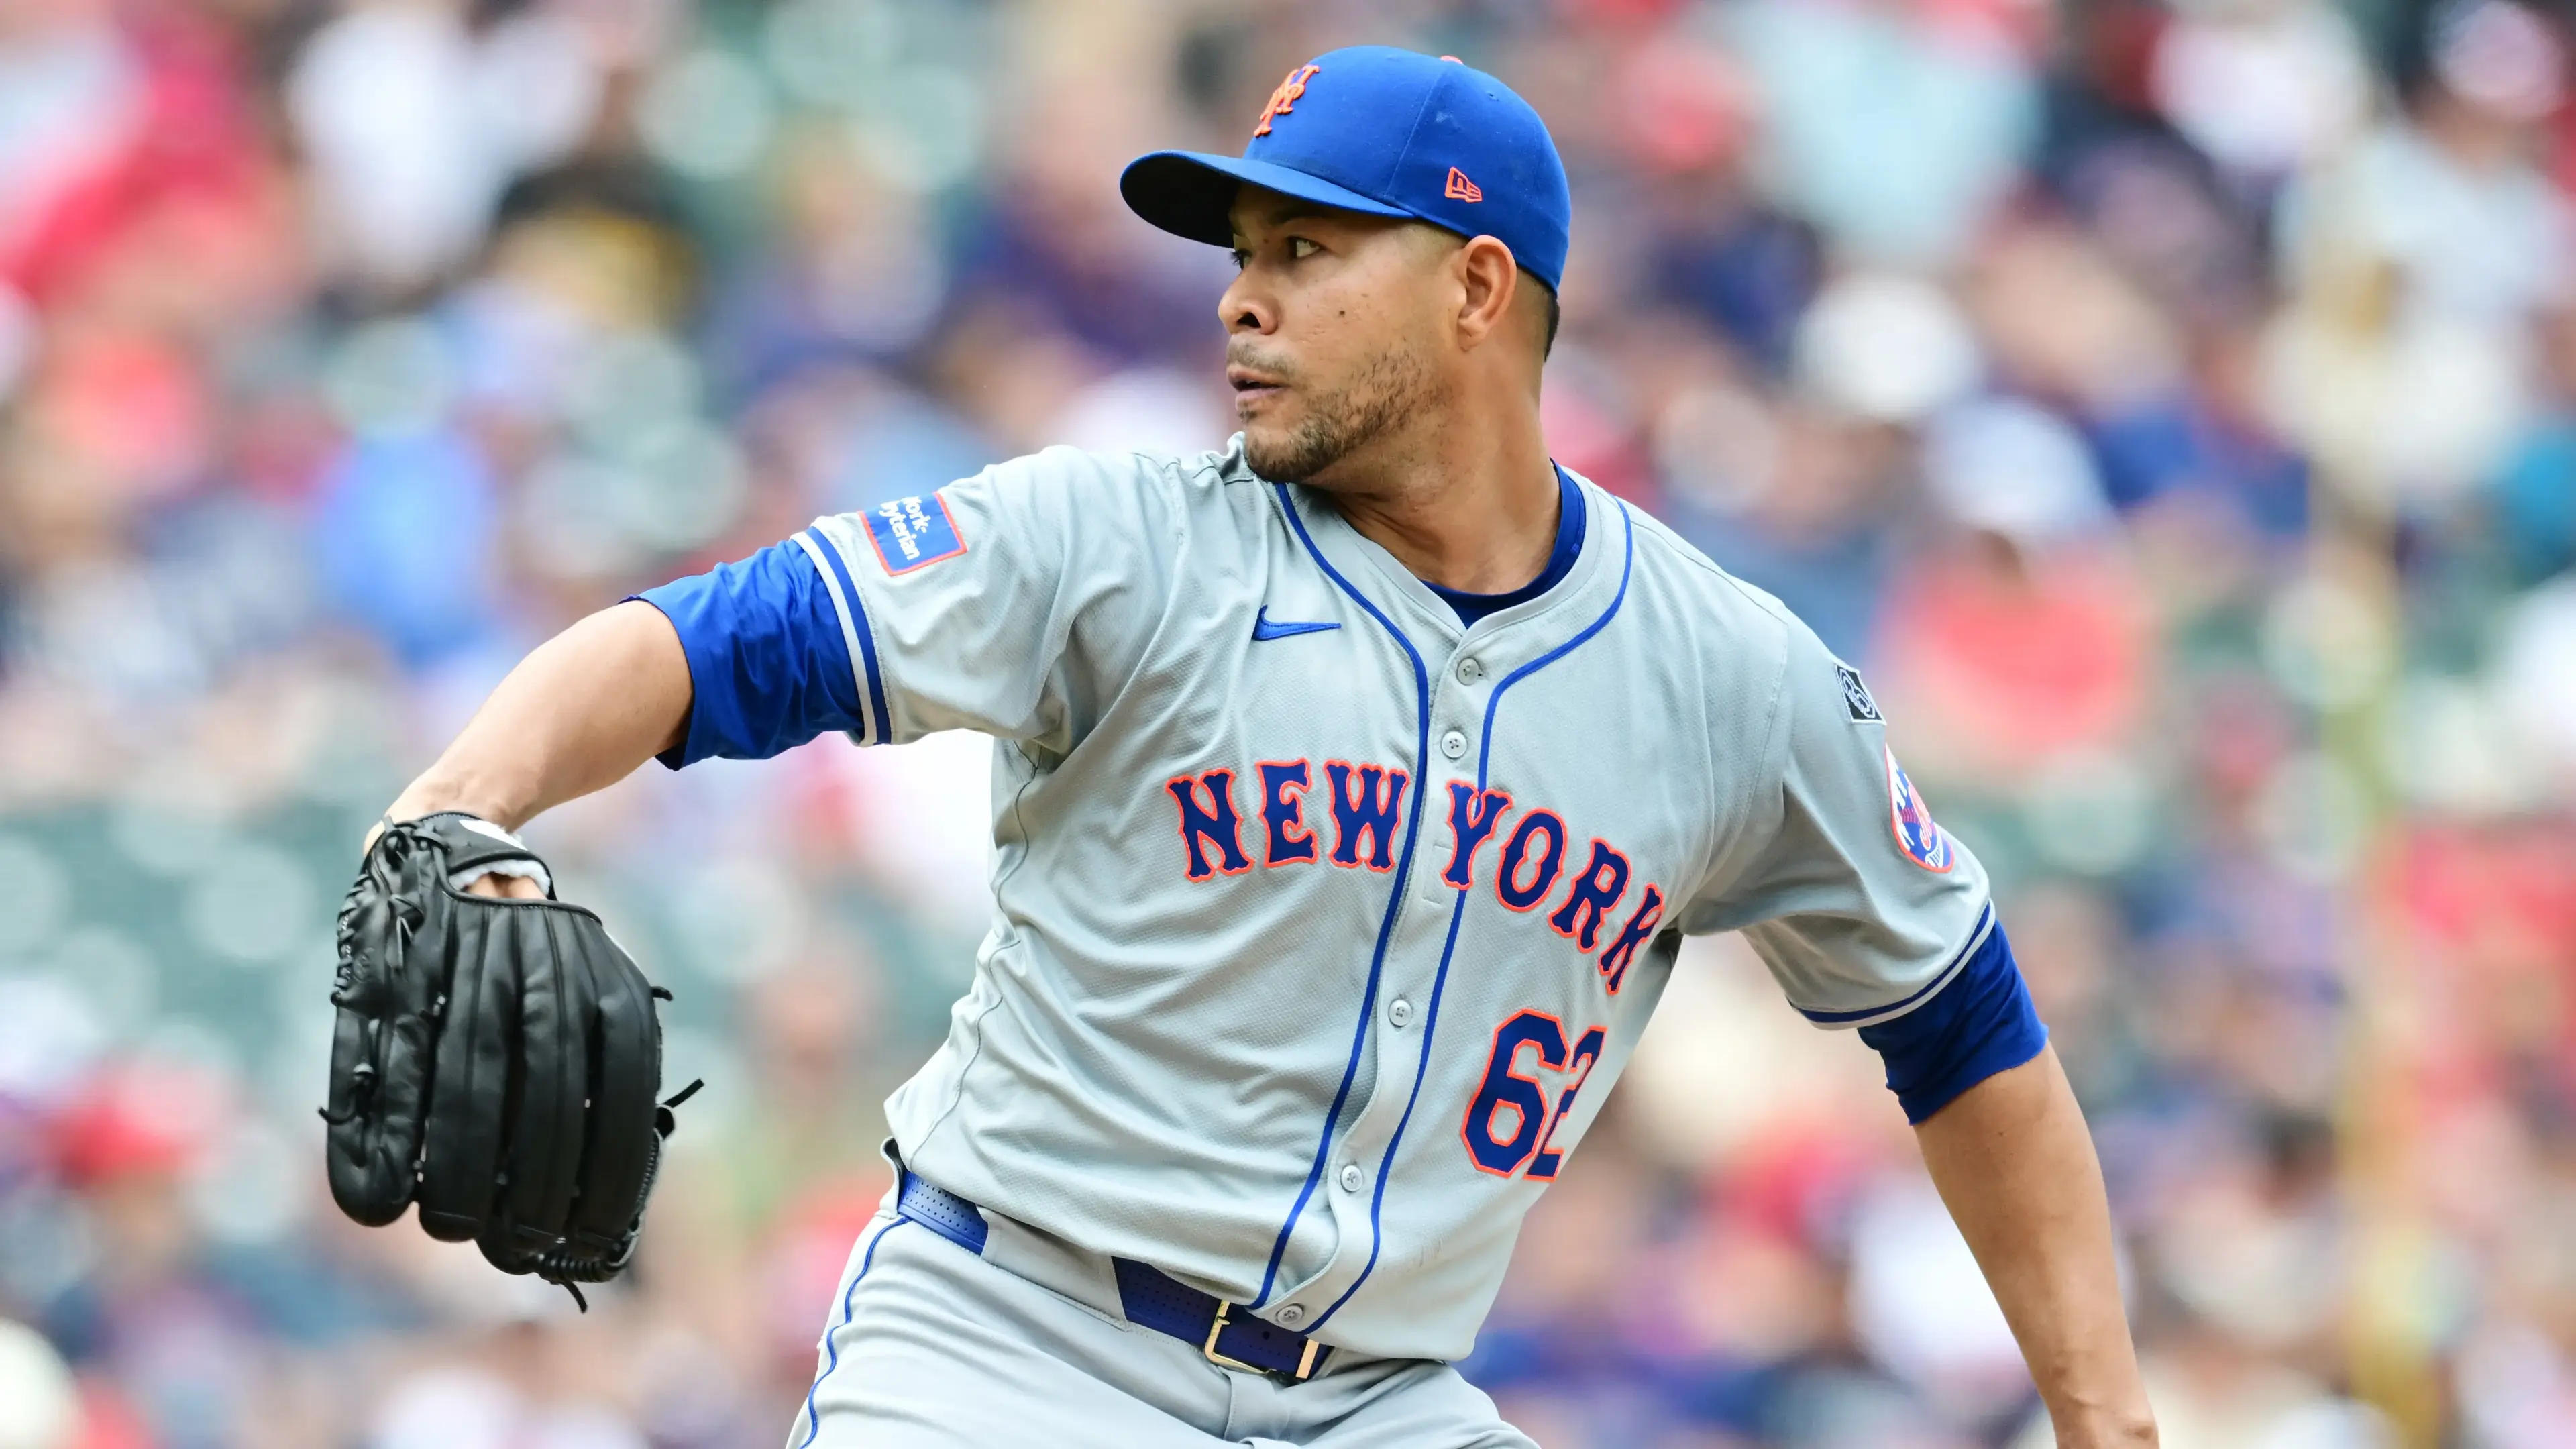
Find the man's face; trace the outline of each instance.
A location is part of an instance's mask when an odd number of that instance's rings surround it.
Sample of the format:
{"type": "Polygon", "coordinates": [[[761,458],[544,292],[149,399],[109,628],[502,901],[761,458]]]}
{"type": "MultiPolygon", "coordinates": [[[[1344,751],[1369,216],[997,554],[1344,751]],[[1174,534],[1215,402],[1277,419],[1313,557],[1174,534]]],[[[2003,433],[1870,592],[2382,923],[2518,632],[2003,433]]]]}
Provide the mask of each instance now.
{"type": "Polygon", "coordinates": [[[1444,235],[1420,223],[1332,210],[1246,185],[1231,212],[1239,275],[1220,300],[1221,315],[1229,332],[1228,373],[1250,465],[1264,477],[1332,487],[1334,464],[1381,443],[1439,401],[1441,382],[1435,318],[1445,255],[1456,248],[1444,235]]]}

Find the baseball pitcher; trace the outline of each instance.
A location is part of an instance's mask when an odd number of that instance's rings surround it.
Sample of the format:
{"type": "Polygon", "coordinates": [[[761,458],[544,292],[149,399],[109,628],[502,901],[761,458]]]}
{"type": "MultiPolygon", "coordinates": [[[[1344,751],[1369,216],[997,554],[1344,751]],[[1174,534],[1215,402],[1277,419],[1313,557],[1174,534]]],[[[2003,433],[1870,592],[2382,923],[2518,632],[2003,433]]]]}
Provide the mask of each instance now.
{"type": "MultiPolygon", "coordinates": [[[[889,1101],[898,1184],[851,1253],[786,1443],[806,1446],[1527,1446],[1450,1364],[1469,1353],[1531,1203],[1564,1170],[1638,1042],[1687,933],[1743,931],[1798,1011],[1876,1047],[1940,1189],[2000,1300],[2066,1447],[2155,1443],[2120,1303],[2103,1181],[2078,1109],[2024,989],[1977,858],[1936,824],[1896,759],[1866,684],[1775,601],[1731,578],[1654,520],[1550,460],[1538,400],[1570,238],[1567,178],[1540,117],[1496,79],[1448,58],[1355,47],[1299,65],[1270,97],[1241,156],[1157,152],[1127,168],[1122,195],[1148,223],[1233,252],[1240,273],[1216,303],[1241,432],[1218,451],[1184,457],[1045,451],[865,512],[826,517],[774,547],[595,614],[534,651],[387,816],[442,900],[546,903],[542,864],[504,832],[643,763],[766,757],[832,730],[868,747],[961,728],[993,736],[993,924],[943,1046],[889,1101]]],[[[549,1263],[552,1212],[518,1224],[518,1262],[549,1263]]],[[[621,1211],[582,1262],[622,1263],[621,1211]]],[[[642,1142],[649,1088],[608,1141],[642,1142]]]]}

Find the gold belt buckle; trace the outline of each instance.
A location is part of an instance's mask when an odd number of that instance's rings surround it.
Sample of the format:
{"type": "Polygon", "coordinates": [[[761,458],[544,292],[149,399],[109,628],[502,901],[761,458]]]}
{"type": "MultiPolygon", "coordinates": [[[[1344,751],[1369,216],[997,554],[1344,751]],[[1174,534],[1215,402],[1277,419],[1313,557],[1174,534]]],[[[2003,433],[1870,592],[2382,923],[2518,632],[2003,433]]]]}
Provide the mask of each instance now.
{"type": "MultiPolygon", "coordinates": [[[[1219,1367],[1247,1372],[1268,1374],[1274,1371],[1220,1354],[1215,1346],[1224,1327],[1228,1325],[1230,1312],[1234,1305],[1228,1300],[1219,1299],[1208,1337],[1202,1347],[1203,1357],[1219,1367]]],[[[1298,1366],[1293,1375],[1294,1379],[1302,1382],[1310,1377],[1318,1351],[1318,1342],[1309,1337],[1305,1342],[1298,1366]]]]}

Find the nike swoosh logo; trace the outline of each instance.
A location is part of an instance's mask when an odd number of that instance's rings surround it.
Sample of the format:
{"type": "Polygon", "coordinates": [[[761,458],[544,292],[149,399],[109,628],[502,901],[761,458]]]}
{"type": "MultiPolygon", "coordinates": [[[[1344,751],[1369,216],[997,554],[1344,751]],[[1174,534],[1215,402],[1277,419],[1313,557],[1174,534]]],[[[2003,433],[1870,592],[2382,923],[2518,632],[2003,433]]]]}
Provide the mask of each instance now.
{"type": "Polygon", "coordinates": [[[1340,623],[1328,621],[1289,621],[1271,622],[1266,619],[1266,605],[1257,614],[1251,637],[1256,641],[1265,641],[1305,634],[1340,629],[1340,623]]]}

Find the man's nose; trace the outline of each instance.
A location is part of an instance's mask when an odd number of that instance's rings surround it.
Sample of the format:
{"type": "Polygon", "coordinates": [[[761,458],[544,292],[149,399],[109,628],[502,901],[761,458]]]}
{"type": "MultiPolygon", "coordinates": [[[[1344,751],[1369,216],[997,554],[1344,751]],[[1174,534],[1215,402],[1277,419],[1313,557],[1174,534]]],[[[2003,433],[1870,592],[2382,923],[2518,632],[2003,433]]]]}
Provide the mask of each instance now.
{"type": "Polygon", "coordinates": [[[1244,332],[1267,333],[1274,329],[1276,321],[1276,306],[1255,287],[1247,273],[1240,274],[1221,296],[1219,306],[1221,322],[1229,334],[1244,332]]]}

